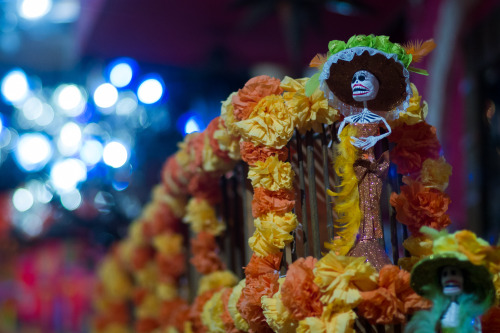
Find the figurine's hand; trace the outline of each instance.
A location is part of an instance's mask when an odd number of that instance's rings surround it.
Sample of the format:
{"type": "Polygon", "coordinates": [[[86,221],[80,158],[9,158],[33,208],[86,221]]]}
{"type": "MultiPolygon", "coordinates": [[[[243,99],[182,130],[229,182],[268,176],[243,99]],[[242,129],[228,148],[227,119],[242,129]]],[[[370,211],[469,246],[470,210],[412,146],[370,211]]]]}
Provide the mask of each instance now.
{"type": "Polygon", "coordinates": [[[366,150],[374,146],[378,140],[378,138],[376,137],[371,136],[367,137],[358,138],[354,137],[351,137],[352,140],[353,138],[353,145],[358,148],[365,150],[366,150]]]}

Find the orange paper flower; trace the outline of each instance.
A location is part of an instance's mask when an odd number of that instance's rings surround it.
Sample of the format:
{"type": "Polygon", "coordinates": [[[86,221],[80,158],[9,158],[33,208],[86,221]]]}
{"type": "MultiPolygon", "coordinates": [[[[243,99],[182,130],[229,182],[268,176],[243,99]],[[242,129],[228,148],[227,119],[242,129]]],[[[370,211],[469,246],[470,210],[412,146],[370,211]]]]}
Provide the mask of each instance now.
{"type": "Polygon", "coordinates": [[[256,218],[269,212],[273,212],[277,214],[284,214],[291,211],[295,205],[295,201],[294,199],[295,195],[293,191],[284,189],[281,189],[277,191],[270,191],[262,187],[258,187],[254,189],[254,196],[252,202],[252,215],[256,218]]]}
{"type": "Polygon", "coordinates": [[[268,76],[262,75],[250,79],[243,88],[239,90],[237,94],[233,96],[232,100],[234,108],[234,114],[237,120],[242,120],[247,119],[255,106],[262,98],[271,95],[282,95],[283,90],[280,86],[280,80],[268,76]]]}
{"type": "Polygon", "coordinates": [[[183,332],[184,321],[187,321],[189,317],[189,311],[190,307],[186,301],[180,298],[176,298],[176,299],[169,301],[162,302],[159,312],[159,316],[160,324],[164,327],[172,326],[176,328],[179,332],[183,332]]]}
{"type": "Polygon", "coordinates": [[[228,162],[232,160],[228,157],[228,152],[221,149],[217,140],[214,136],[215,131],[219,130],[220,117],[216,117],[210,122],[205,131],[208,138],[209,139],[209,143],[215,155],[227,161],[228,162]]]}
{"type": "Polygon", "coordinates": [[[195,298],[191,307],[189,314],[189,320],[191,321],[194,333],[195,332],[203,333],[207,332],[207,328],[203,324],[201,320],[201,315],[203,308],[205,304],[215,293],[222,288],[210,290],[201,294],[195,298]]]}
{"type": "Polygon", "coordinates": [[[253,143],[246,141],[240,141],[240,152],[242,160],[249,164],[250,166],[254,166],[258,161],[265,162],[268,157],[272,156],[277,155],[280,161],[285,162],[288,158],[288,148],[284,147],[280,149],[277,149],[272,147],[258,146],[256,147],[253,143]]]}
{"type": "Polygon", "coordinates": [[[225,328],[226,333],[238,333],[243,332],[236,328],[233,320],[228,310],[228,305],[229,299],[233,290],[233,288],[226,288],[222,294],[221,297],[224,308],[224,310],[221,316],[221,318],[225,328]]]}
{"type": "Polygon", "coordinates": [[[220,201],[222,197],[221,192],[221,188],[219,185],[220,179],[219,175],[208,173],[196,173],[190,180],[188,186],[188,192],[193,196],[197,198],[207,200],[210,204],[214,205],[220,201]]]}
{"type": "Polygon", "coordinates": [[[323,310],[323,306],[320,300],[321,296],[319,287],[314,282],[314,275],[313,270],[318,259],[311,257],[300,258],[290,265],[288,269],[286,278],[281,288],[281,300],[290,312],[293,319],[300,321],[308,317],[315,317],[320,316],[323,310]]]}
{"type": "Polygon", "coordinates": [[[391,160],[398,166],[398,173],[405,175],[419,172],[422,168],[423,162],[428,159],[438,159],[441,147],[436,134],[436,128],[424,122],[419,122],[413,125],[408,125],[404,124],[393,129],[392,133],[389,137],[389,141],[397,143],[395,147],[391,152],[391,160]]]}
{"type": "Polygon", "coordinates": [[[265,257],[260,257],[254,254],[252,256],[249,263],[245,268],[245,275],[247,279],[258,278],[261,274],[274,273],[279,270],[282,257],[282,253],[275,253],[277,254],[272,254],[265,257]]]}
{"type": "Polygon", "coordinates": [[[367,319],[371,324],[389,324],[404,323],[406,320],[406,315],[418,310],[426,309],[431,306],[431,302],[417,295],[410,287],[410,275],[407,271],[401,270],[396,266],[392,265],[387,265],[382,268],[379,274],[378,288],[372,291],[361,292],[362,301],[358,306],[358,314],[367,319]]]}
{"type": "Polygon", "coordinates": [[[278,281],[279,275],[278,270],[273,273],[268,273],[260,275],[258,277],[250,279],[247,276],[246,285],[242,290],[242,294],[237,304],[237,308],[241,315],[248,323],[250,328],[249,333],[270,333],[274,331],[269,326],[263,313],[261,301],[261,297],[264,296],[272,297],[279,289],[279,285],[278,281]]]}
{"type": "Polygon", "coordinates": [[[482,332],[489,333],[500,333],[500,308],[499,306],[495,306],[491,308],[482,316],[481,320],[482,332]]]}
{"type": "Polygon", "coordinates": [[[135,326],[135,331],[139,333],[149,333],[155,331],[159,326],[158,320],[157,320],[153,318],[141,318],[136,321],[135,326]]]}
{"type": "Polygon", "coordinates": [[[166,256],[159,253],[157,253],[156,258],[156,263],[160,272],[164,276],[168,276],[177,279],[185,273],[186,269],[185,255],[181,253],[173,255],[166,256]]]}
{"type": "Polygon", "coordinates": [[[191,250],[194,256],[190,259],[190,263],[196,268],[196,270],[200,273],[205,275],[216,271],[225,269],[225,265],[220,259],[218,255],[219,250],[217,245],[215,241],[215,237],[207,232],[200,232],[196,238],[191,239],[191,250]]]}
{"type": "Polygon", "coordinates": [[[402,223],[408,226],[409,230],[415,235],[420,235],[420,228],[425,225],[438,230],[443,229],[452,222],[446,212],[451,201],[449,197],[444,193],[434,188],[427,188],[420,182],[414,181],[407,177],[403,177],[403,182],[407,185],[401,186],[401,194],[391,193],[390,204],[396,209],[396,218],[402,223]]]}

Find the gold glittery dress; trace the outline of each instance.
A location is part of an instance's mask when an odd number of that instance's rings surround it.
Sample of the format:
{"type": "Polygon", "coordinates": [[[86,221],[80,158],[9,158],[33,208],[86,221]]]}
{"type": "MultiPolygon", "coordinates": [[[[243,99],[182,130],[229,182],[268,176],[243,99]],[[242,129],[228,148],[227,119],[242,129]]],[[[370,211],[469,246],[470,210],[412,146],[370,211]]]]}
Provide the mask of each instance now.
{"type": "MultiPolygon", "coordinates": [[[[379,240],[383,238],[380,209],[380,199],[382,190],[383,182],[386,176],[390,163],[386,154],[382,154],[378,161],[375,158],[373,146],[367,150],[362,150],[361,155],[354,164],[354,169],[358,182],[360,208],[362,215],[357,241],[348,254],[351,256],[364,256],[373,266],[379,270],[386,264],[392,264],[379,240]]],[[[376,123],[352,123],[349,125],[357,127],[357,137],[379,136],[379,122],[376,123]]]]}

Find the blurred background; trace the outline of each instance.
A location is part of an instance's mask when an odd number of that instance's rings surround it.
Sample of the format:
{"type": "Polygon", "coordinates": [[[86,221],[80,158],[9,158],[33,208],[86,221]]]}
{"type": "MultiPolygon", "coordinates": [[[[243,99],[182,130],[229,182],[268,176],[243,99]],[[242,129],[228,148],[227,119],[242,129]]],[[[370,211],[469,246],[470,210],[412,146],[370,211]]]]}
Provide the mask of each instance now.
{"type": "Polygon", "coordinates": [[[252,76],[265,74],[279,78],[311,76],[308,62],[318,53],[326,53],[329,40],[346,40],[353,34],[387,34],[395,43],[434,38],[438,47],[419,67],[428,69],[430,76],[411,78],[429,105],[428,122],[437,127],[444,155],[453,168],[448,192],[453,201],[449,212],[455,227],[472,229],[491,242],[497,242],[500,226],[500,116],[495,112],[500,103],[500,0],[210,0],[169,1],[165,0],[2,0],[0,6],[0,332],[87,332],[94,266],[112,243],[124,236],[127,226],[140,212],[154,185],[160,182],[161,166],[185,134],[204,129],[210,120],[220,114],[220,102],[243,85],[252,76]]]}

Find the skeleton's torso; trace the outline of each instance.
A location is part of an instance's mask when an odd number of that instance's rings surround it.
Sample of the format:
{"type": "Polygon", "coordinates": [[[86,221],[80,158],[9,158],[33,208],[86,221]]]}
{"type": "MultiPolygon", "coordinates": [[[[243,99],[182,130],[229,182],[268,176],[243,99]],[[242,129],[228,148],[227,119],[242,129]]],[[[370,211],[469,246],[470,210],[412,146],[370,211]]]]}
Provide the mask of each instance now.
{"type": "Polygon", "coordinates": [[[345,118],[345,121],[349,123],[371,123],[378,122],[382,121],[382,117],[375,114],[366,109],[365,109],[360,113],[355,115],[349,116],[345,118]]]}

